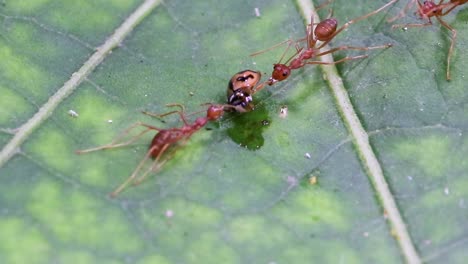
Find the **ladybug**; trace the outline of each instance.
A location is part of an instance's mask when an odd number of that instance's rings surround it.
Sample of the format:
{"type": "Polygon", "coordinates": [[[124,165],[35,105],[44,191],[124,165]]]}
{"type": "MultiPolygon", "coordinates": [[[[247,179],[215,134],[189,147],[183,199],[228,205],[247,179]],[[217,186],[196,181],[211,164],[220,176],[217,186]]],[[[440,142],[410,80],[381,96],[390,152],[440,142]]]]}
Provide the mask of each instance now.
{"type": "Polygon", "coordinates": [[[252,94],[255,93],[255,89],[261,78],[261,73],[256,71],[250,70],[244,70],[233,75],[228,84],[227,93],[227,100],[228,104],[234,106],[234,109],[239,112],[246,112],[250,111],[254,109],[252,94]]]}

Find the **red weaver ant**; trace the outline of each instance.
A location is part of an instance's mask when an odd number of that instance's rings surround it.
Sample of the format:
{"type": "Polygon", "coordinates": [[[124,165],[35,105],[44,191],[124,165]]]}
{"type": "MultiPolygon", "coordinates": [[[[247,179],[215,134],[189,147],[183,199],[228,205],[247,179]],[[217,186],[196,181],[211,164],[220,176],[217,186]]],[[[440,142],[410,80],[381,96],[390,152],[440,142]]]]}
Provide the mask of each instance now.
{"type": "MultiPolygon", "coordinates": [[[[380,12],[387,7],[399,0],[393,0],[376,10],[372,12],[349,21],[341,27],[337,29],[338,21],[333,18],[328,18],[320,22],[314,27],[315,24],[311,16],[311,21],[306,30],[306,37],[297,41],[289,40],[285,41],[265,50],[251,54],[253,56],[263,53],[285,43],[290,43],[281,57],[278,63],[274,64],[272,75],[267,82],[270,86],[277,82],[282,81],[288,78],[292,70],[301,68],[308,64],[335,64],[350,60],[364,58],[369,55],[363,55],[351,57],[346,57],[334,62],[310,61],[310,59],[315,58],[341,50],[366,50],[388,48],[392,46],[392,44],[368,47],[361,47],[343,46],[324,51],[320,51],[320,49],[326,46],[337,35],[352,24],[359,21],[367,18],[380,12]],[[296,52],[287,60],[283,63],[280,63],[293,43],[296,45],[296,52]],[[298,44],[303,41],[307,41],[307,47],[299,47],[298,44]],[[319,40],[323,43],[318,44],[319,40]]],[[[257,91],[264,87],[263,86],[255,90],[257,91]]]]}
{"type": "MultiPolygon", "coordinates": [[[[225,108],[233,108],[233,106],[227,105],[220,105],[212,104],[208,107],[207,112],[205,117],[199,117],[191,124],[187,123],[184,107],[180,104],[168,104],[167,106],[171,107],[175,106],[181,109],[163,114],[155,114],[144,112],[143,113],[151,116],[162,117],[172,114],[177,113],[180,117],[184,124],[182,127],[163,129],[147,124],[140,122],[136,122],[125,130],[108,144],[101,146],[83,150],[76,151],[77,154],[87,153],[99,150],[109,149],[126,146],[133,143],[146,133],[153,130],[159,131],[153,138],[145,156],[140,162],[129,178],[126,180],[109,195],[114,198],[131,183],[135,185],[141,183],[147,176],[151,172],[159,169],[170,159],[170,155],[162,159],[164,153],[179,142],[185,143],[192,135],[206,125],[210,121],[216,121],[223,115],[225,108]],[[147,128],[126,141],[121,141],[130,131],[137,127],[142,127],[147,128]],[[150,157],[154,159],[150,167],[139,177],[137,177],[145,162],[150,157]]],[[[173,149],[170,154],[175,153],[176,149],[173,149]]]]}
{"type": "Polygon", "coordinates": [[[447,29],[452,32],[452,36],[451,43],[447,56],[447,64],[446,79],[449,80],[451,79],[450,72],[450,66],[451,58],[455,44],[457,35],[457,31],[453,28],[441,18],[450,12],[455,8],[460,5],[464,4],[468,2],[468,0],[450,0],[450,2],[445,3],[441,0],[437,4],[432,1],[424,1],[422,5],[418,0],[412,0],[406,5],[404,10],[397,16],[391,19],[391,21],[403,16],[406,11],[416,2],[418,4],[418,8],[417,13],[421,19],[427,19],[427,22],[422,24],[415,24],[393,25],[392,28],[400,27],[404,28],[411,27],[422,27],[432,25],[431,17],[435,17],[441,25],[447,29]]]}
{"type": "MultiPolygon", "coordinates": [[[[468,0],[452,0],[448,3],[442,4],[442,0],[435,6],[443,7],[444,8],[448,6],[452,6],[447,10],[443,13],[448,13],[458,6],[462,5],[468,2],[468,0]]],[[[420,4],[418,0],[410,0],[405,6],[403,10],[396,16],[389,19],[388,18],[388,22],[392,22],[400,18],[404,17],[408,10],[412,8],[415,4],[417,1],[419,6],[420,6],[420,4]]],[[[436,4],[432,1],[426,1],[422,3],[425,5],[425,2],[433,2],[428,4],[432,5],[436,4]]],[[[437,12],[437,9],[433,9],[432,12],[437,12]]],[[[416,13],[420,14],[419,9],[416,13]]]]}

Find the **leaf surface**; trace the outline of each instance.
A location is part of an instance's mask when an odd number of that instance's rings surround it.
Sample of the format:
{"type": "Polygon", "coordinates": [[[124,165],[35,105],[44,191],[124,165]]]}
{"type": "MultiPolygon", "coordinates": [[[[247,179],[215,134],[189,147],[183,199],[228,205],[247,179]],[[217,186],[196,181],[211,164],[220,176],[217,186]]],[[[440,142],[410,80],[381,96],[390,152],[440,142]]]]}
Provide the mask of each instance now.
{"type": "MultiPolygon", "coordinates": [[[[304,21],[295,2],[273,1],[242,2],[216,1],[166,1],[156,7],[83,81],[70,95],[51,110],[51,115],[28,133],[11,159],[1,161],[0,174],[1,233],[0,258],[2,263],[47,263],[54,262],[93,263],[333,263],[401,263],[404,258],[364,166],[320,68],[312,64],[292,73],[290,79],[256,94],[256,110],[246,114],[227,113],[224,118],[195,134],[159,172],[151,174],[143,184],[128,188],[114,200],[106,196],[131,174],[145,154],[152,135],[147,135],[132,146],[76,156],[75,150],[105,144],[134,122],[141,121],[159,127],[182,126],[176,115],[161,120],[141,115],[142,110],[158,113],[168,112],[167,103],[183,103],[189,113],[202,110],[202,102],[225,102],[227,82],[234,73],[247,69],[269,72],[284,50],[279,48],[251,58],[247,55],[290,38],[303,38],[305,30],[304,21]],[[287,106],[287,117],[280,116],[281,106],[287,106]],[[261,16],[255,17],[255,8],[259,9],[261,16]],[[79,115],[72,118],[70,109],[79,115]]],[[[338,36],[331,45],[369,46],[393,43],[392,49],[335,53],[335,59],[368,53],[370,58],[339,64],[338,69],[360,122],[369,136],[371,144],[414,245],[422,260],[429,262],[463,263],[467,245],[467,166],[468,142],[465,134],[468,117],[464,65],[468,64],[468,57],[462,53],[467,43],[468,12],[463,7],[443,18],[459,32],[452,63],[452,82],[445,81],[446,59],[451,34],[436,23],[432,27],[392,30],[385,18],[396,14],[404,2],[381,13],[352,25],[338,36]]],[[[4,148],[13,141],[17,128],[28,123],[60,88],[143,2],[122,0],[93,3],[71,3],[60,1],[5,1],[1,8],[0,69],[0,145],[4,148]]],[[[376,9],[386,2],[380,1],[364,6],[356,1],[336,1],[329,5],[340,24],[376,9]]],[[[400,22],[419,22],[411,13],[400,22]]],[[[322,17],[328,16],[326,8],[320,11],[322,17]]]]}

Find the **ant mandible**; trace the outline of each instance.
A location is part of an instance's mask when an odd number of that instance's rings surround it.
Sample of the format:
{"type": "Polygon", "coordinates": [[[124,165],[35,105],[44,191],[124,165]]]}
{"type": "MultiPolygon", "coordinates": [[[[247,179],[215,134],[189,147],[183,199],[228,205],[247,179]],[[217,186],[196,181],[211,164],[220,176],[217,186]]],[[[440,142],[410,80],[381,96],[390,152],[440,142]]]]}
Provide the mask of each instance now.
{"type": "MultiPolygon", "coordinates": [[[[285,43],[290,43],[281,57],[278,63],[274,64],[272,74],[267,82],[269,86],[277,82],[282,81],[288,78],[292,70],[301,68],[308,64],[335,64],[350,60],[359,59],[368,57],[368,55],[363,55],[351,57],[347,57],[333,62],[310,61],[310,59],[318,57],[338,51],[343,50],[370,50],[375,49],[388,48],[392,46],[392,44],[387,44],[378,46],[364,47],[343,46],[324,51],[319,51],[324,47],[337,35],[352,24],[376,14],[393,4],[399,0],[393,0],[374,11],[362,16],[349,21],[339,28],[337,28],[339,22],[334,18],[328,18],[320,22],[314,27],[315,24],[312,16],[310,24],[308,24],[306,31],[306,37],[296,41],[288,40],[275,45],[272,47],[250,55],[253,56],[263,53],[285,43]],[[293,43],[296,45],[296,52],[287,60],[283,63],[280,63],[293,43]],[[298,43],[306,40],[307,44],[307,47],[299,47],[298,43]],[[318,44],[319,40],[323,43],[318,44]]],[[[260,87],[257,91],[264,87],[260,87]]]]}
{"type": "MultiPolygon", "coordinates": [[[[147,176],[151,172],[159,169],[172,157],[167,155],[162,158],[167,151],[181,141],[184,143],[196,132],[206,125],[210,121],[215,121],[221,118],[226,108],[234,108],[229,105],[210,104],[207,110],[205,117],[199,117],[191,124],[187,122],[186,116],[184,108],[181,104],[168,104],[167,107],[178,107],[181,109],[163,114],[154,114],[147,112],[142,113],[152,116],[163,117],[171,114],[178,113],[184,124],[183,127],[163,129],[147,124],[140,122],[136,122],[125,130],[108,144],[101,146],[83,150],[76,151],[77,154],[82,154],[100,150],[109,149],[126,146],[132,144],[142,136],[148,132],[154,130],[159,132],[153,137],[145,156],[140,162],[127,180],[126,180],[109,195],[114,198],[127,187],[131,183],[135,185],[141,183],[147,176]],[[145,127],[146,129],[126,141],[121,142],[122,138],[124,137],[132,130],[137,127],[145,127]],[[150,157],[154,159],[151,166],[139,177],[137,177],[144,164],[150,157]]],[[[177,149],[173,149],[170,154],[174,154],[177,149]]]]}
{"type": "Polygon", "coordinates": [[[443,0],[440,0],[438,4],[433,1],[424,1],[422,5],[418,0],[412,0],[406,5],[404,10],[398,15],[390,20],[391,21],[403,16],[406,11],[416,2],[418,4],[418,8],[417,13],[421,19],[426,19],[428,22],[421,24],[402,24],[393,25],[392,28],[401,27],[401,28],[414,27],[421,27],[428,26],[432,25],[431,17],[435,17],[443,27],[452,32],[451,44],[447,56],[447,64],[446,79],[449,80],[451,79],[450,70],[451,58],[455,44],[457,35],[457,31],[441,18],[451,12],[455,8],[459,6],[468,2],[468,0],[449,0],[451,1],[443,4],[443,0]]]}

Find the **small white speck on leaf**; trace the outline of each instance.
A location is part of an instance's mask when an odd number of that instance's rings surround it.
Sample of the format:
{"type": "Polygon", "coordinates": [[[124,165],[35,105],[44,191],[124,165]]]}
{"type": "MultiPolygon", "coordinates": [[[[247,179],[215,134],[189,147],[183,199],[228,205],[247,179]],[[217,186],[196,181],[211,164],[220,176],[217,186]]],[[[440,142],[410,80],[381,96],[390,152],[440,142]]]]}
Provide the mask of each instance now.
{"type": "Polygon", "coordinates": [[[174,212],[170,209],[168,209],[167,211],[166,209],[165,216],[168,218],[170,218],[174,216],[174,212]]]}
{"type": "Polygon", "coordinates": [[[255,15],[256,17],[260,17],[261,15],[260,11],[258,7],[255,7],[254,9],[255,15]]]}
{"type": "Polygon", "coordinates": [[[318,181],[317,176],[313,176],[309,177],[309,183],[310,185],[314,185],[317,184],[318,181]]]}
{"type": "Polygon", "coordinates": [[[280,109],[279,117],[282,118],[286,118],[288,115],[288,107],[286,106],[282,106],[280,109]]]}
{"type": "Polygon", "coordinates": [[[450,191],[448,187],[445,187],[444,189],[444,193],[445,195],[449,195],[450,193],[450,191]]]}
{"type": "Polygon", "coordinates": [[[70,109],[68,112],[68,114],[72,117],[76,118],[80,115],[75,111],[70,109]]]}

